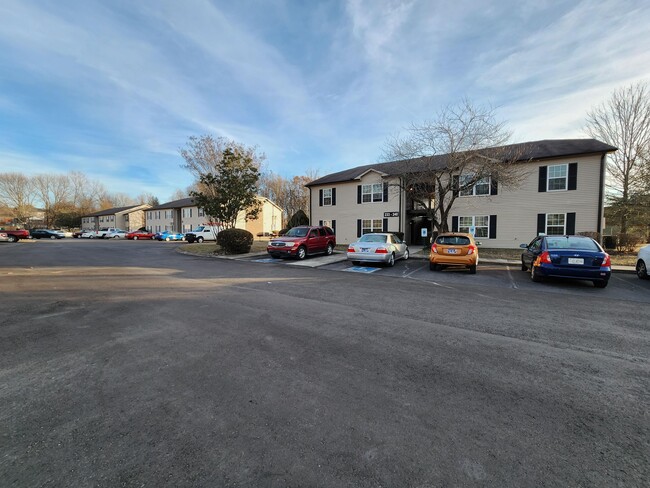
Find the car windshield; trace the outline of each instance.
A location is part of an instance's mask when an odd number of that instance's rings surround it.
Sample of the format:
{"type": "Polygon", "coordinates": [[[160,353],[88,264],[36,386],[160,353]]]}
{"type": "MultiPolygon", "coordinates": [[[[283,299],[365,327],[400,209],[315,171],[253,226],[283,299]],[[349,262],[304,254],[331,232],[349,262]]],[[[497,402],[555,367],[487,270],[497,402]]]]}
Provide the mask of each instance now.
{"type": "Polygon", "coordinates": [[[383,235],[379,235],[367,234],[362,236],[359,240],[359,242],[368,242],[381,243],[385,243],[387,239],[387,236],[383,235]]]}
{"type": "Polygon", "coordinates": [[[588,237],[568,236],[561,237],[546,238],[546,248],[549,249],[559,249],[557,250],[568,249],[584,250],[595,251],[600,251],[595,241],[588,237]]]}
{"type": "Polygon", "coordinates": [[[307,234],[309,229],[305,227],[295,227],[291,229],[284,235],[287,237],[305,237],[307,234]]]}
{"type": "Polygon", "coordinates": [[[436,239],[436,243],[442,245],[457,245],[464,246],[470,244],[470,239],[465,236],[440,236],[436,239]]]}

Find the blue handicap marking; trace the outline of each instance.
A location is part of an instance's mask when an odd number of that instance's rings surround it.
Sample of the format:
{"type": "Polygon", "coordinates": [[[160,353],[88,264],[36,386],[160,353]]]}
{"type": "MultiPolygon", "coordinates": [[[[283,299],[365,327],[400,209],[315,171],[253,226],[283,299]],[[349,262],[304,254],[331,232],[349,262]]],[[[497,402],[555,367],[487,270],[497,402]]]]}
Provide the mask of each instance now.
{"type": "Polygon", "coordinates": [[[345,271],[353,272],[366,273],[372,273],[377,271],[381,268],[373,267],[354,266],[349,268],[345,269],[345,271]]]}
{"type": "Polygon", "coordinates": [[[274,262],[278,262],[282,261],[280,259],[270,258],[261,258],[263,259],[258,259],[251,261],[253,262],[270,263],[274,262]]]}

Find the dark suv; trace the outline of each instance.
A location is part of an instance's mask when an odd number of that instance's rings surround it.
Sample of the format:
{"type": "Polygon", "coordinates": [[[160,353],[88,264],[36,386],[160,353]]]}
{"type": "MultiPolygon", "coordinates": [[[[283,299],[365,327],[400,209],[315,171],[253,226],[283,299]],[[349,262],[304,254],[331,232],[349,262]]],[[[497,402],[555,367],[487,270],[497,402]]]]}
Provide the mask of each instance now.
{"type": "Polygon", "coordinates": [[[280,237],[272,239],[267,247],[267,251],[273,258],[290,257],[295,257],[298,259],[303,259],[310,254],[324,253],[327,255],[331,255],[336,245],[336,240],[334,232],[331,228],[324,226],[298,226],[290,229],[287,233],[280,237]]]}

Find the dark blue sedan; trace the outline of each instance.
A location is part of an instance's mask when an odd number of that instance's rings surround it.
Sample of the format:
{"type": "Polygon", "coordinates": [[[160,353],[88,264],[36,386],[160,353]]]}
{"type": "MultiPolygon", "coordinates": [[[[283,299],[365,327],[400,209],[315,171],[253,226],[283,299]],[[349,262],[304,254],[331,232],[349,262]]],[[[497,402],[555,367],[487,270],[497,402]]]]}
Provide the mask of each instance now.
{"type": "Polygon", "coordinates": [[[522,243],[521,248],[525,249],[521,257],[521,267],[522,271],[530,270],[532,281],[538,282],[547,277],[551,277],[592,281],[597,288],[606,288],[611,274],[611,258],[594,239],[584,236],[562,235],[564,236],[538,236],[528,245],[522,243]]]}

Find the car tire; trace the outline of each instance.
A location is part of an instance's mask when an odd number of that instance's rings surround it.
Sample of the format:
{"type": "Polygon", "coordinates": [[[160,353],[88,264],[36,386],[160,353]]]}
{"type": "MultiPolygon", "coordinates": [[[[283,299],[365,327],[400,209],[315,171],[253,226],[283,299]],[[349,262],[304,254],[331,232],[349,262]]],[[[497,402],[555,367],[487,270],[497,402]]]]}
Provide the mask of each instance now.
{"type": "Polygon", "coordinates": [[[166,241],[168,242],[172,240],[171,239],[170,237],[166,237],[165,240],[166,241]]]}
{"type": "Polygon", "coordinates": [[[96,237],[94,235],[90,235],[89,237],[90,239],[94,239],[96,237]]]}
{"type": "Polygon", "coordinates": [[[521,263],[521,271],[528,271],[528,267],[526,266],[524,262],[523,258],[522,256],[521,263]]]}
{"type": "Polygon", "coordinates": [[[352,264],[355,266],[360,266],[361,264],[361,262],[359,261],[352,261],[352,264]]]}
{"type": "Polygon", "coordinates": [[[608,283],[608,280],[599,280],[593,282],[595,287],[598,288],[603,288],[607,287],[608,283]]]}
{"type": "Polygon", "coordinates": [[[408,260],[409,258],[409,250],[410,249],[406,248],[403,258],[403,260],[408,260]]]}
{"type": "Polygon", "coordinates": [[[328,243],[326,251],[326,255],[332,255],[333,251],[333,245],[330,243],[328,243]]]}
{"type": "Polygon", "coordinates": [[[134,236],[133,239],[134,240],[138,240],[138,236],[134,236]]]}
{"type": "Polygon", "coordinates": [[[204,239],[203,237],[199,237],[195,240],[199,243],[201,243],[205,240],[204,239]]]}
{"type": "Polygon", "coordinates": [[[429,262],[429,269],[432,271],[439,271],[439,268],[437,264],[429,262]]]}
{"type": "Polygon", "coordinates": [[[636,273],[639,279],[644,279],[644,280],[649,278],[646,263],[641,259],[637,261],[636,268],[636,273]]]}
{"type": "Polygon", "coordinates": [[[51,238],[49,239],[56,239],[57,237],[53,235],[49,237],[51,238]]]}
{"type": "Polygon", "coordinates": [[[18,241],[18,237],[17,237],[13,235],[9,235],[8,238],[8,242],[14,243],[18,241]]]}
{"type": "Polygon", "coordinates": [[[542,277],[536,272],[537,267],[533,266],[531,268],[531,280],[534,282],[540,282],[542,281],[542,277]]]}
{"type": "Polygon", "coordinates": [[[300,246],[297,250],[296,254],[296,258],[299,260],[304,260],[307,255],[306,249],[304,246],[300,246]]]}
{"type": "Polygon", "coordinates": [[[391,254],[387,263],[386,263],[388,267],[393,267],[395,263],[395,255],[396,254],[392,253],[391,254]]]}
{"type": "Polygon", "coordinates": [[[472,274],[476,274],[477,270],[477,266],[475,265],[470,265],[469,268],[469,273],[472,274]]]}

